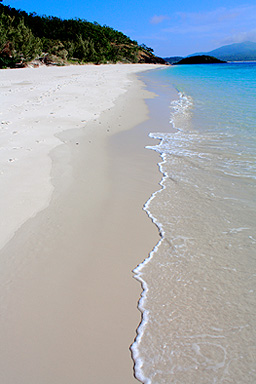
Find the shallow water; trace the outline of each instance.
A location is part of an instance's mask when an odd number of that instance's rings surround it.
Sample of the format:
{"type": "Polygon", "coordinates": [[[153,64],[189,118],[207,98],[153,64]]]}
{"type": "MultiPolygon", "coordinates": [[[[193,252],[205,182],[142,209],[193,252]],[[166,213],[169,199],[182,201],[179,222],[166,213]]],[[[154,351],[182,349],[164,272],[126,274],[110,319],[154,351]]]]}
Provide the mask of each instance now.
{"type": "Polygon", "coordinates": [[[144,317],[138,331],[138,337],[132,347],[136,376],[142,383],[256,383],[256,333],[255,329],[256,301],[255,297],[256,259],[256,113],[255,109],[256,93],[256,64],[229,64],[223,65],[172,67],[163,71],[155,71],[147,75],[156,82],[177,88],[180,97],[170,102],[170,114],[169,133],[164,126],[162,131],[149,135],[161,142],[151,148],[161,155],[160,169],[163,175],[160,188],[145,205],[145,209],[159,228],[162,239],[145,261],[135,269],[137,279],[141,281],[144,289],[139,305],[144,317]]]}

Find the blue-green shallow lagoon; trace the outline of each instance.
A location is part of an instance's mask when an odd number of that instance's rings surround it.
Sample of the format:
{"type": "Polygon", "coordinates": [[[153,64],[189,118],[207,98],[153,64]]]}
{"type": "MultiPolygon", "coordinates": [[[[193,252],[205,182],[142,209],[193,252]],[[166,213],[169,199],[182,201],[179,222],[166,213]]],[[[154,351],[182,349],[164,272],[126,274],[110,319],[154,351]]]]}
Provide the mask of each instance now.
{"type": "MultiPolygon", "coordinates": [[[[196,383],[256,383],[256,284],[256,90],[256,63],[230,63],[230,64],[173,66],[163,70],[153,71],[143,76],[150,83],[159,83],[158,93],[162,88],[166,96],[168,88],[177,90],[177,95],[170,97],[168,108],[169,119],[167,128],[160,123],[163,116],[159,116],[159,122],[150,136],[161,141],[149,148],[158,152],[162,159],[159,165],[163,176],[160,189],[146,202],[145,209],[160,230],[161,239],[149,256],[135,271],[138,279],[142,282],[144,290],[139,306],[143,314],[143,319],[138,331],[138,336],[132,348],[137,378],[144,383],[196,383]]],[[[157,102],[151,102],[150,106],[157,115],[157,102]]]]}

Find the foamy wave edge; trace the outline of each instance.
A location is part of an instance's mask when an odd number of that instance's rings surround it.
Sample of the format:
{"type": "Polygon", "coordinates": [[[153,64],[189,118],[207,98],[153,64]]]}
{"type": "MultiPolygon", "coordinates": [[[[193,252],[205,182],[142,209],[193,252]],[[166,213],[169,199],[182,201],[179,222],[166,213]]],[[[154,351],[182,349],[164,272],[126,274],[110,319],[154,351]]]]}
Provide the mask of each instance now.
{"type": "MultiPolygon", "coordinates": [[[[161,237],[159,241],[150,253],[148,257],[140,264],[133,270],[134,278],[140,282],[142,287],[142,292],[138,304],[138,308],[142,315],[141,321],[136,331],[137,335],[134,342],[130,348],[132,356],[134,363],[134,369],[135,377],[140,381],[145,384],[151,384],[151,380],[145,377],[142,372],[142,368],[143,362],[140,357],[138,348],[142,338],[144,331],[146,325],[148,321],[149,313],[144,306],[148,291],[148,287],[146,283],[142,277],[142,270],[145,265],[150,262],[154,255],[157,251],[165,236],[165,232],[164,231],[161,223],[157,221],[155,217],[150,213],[149,206],[151,202],[160,192],[166,188],[164,182],[168,176],[163,172],[162,166],[166,161],[165,154],[160,154],[163,161],[159,162],[158,165],[160,170],[163,175],[162,179],[159,184],[161,188],[152,194],[150,198],[145,204],[143,208],[146,212],[149,217],[152,221],[158,228],[160,237],[161,237]]],[[[149,136],[156,139],[160,139],[156,134],[150,134],[149,136]]],[[[155,147],[148,146],[146,148],[155,150],[159,152],[155,147]]],[[[162,146],[161,145],[162,140],[158,146],[162,146]]]]}
{"type": "MultiPolygon", "coordinates": [[[[149,313],[144,306],[149,289],[146,282],[142,279],[142,271],[145,265],[151,261],[163,241],[165,237],[165,233],[162,225],[151,213],[149,209],[150,204],[153,199],[166,188],[164,183],[168,176],[163,170],[163,166],[166,162],[166,155],[161,148],[164,142],[164,135],[160,133],[150,133],[148,136],[161,142],[154,146],[148,146],[145,148],[157,151],[163,160],[158,163],[159,169],[163,176],[159,184],[161,188],[152,194],[148,201],[144,204],[143,209],[147,214],[151,220],[157,227],[159,231],[160,239],[159,241],[150,253],[148,257],[133,270],[134,278],[140,282],[142,287],[142,292],[138,304],[138,308],[141,313],[141,321],[136,331],[137,335],[133,343],[130,347],[131,352],[134,363],[134,373],[137,380],[144,384],[150,384],[153,382],[144,376],[142,371],[143,361],[139,353],[139,347],[147,322],[148,324],[149,313]]],[[[190,98],[183,93],[179,91],[179,99],[171,101],[171,106],[173,110],[171,114],[170,123],[177,131],[181,131],[181,129],[175,126],[175,115],[179,113],[185,113],[187,109],[193,104],[190,98]]]]}

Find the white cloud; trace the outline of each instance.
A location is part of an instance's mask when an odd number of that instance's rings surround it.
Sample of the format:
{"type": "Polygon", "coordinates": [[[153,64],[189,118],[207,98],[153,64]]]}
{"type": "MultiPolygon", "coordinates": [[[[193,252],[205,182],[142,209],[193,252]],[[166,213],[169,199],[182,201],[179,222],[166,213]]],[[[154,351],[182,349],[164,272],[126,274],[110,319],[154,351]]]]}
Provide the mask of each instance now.
{"type": "Polygon", "coordinates": [[[205,12],[180,12],[176,13],[175,20],[170,27],[165,28],[163,32],[179,34],[188,34],[190,33],[196,35],[201,33],[206,35],[210,34],[215,35],[221,34],[224,38],[227,34],[231,35],[248,34],[248,40],[251,34],[254,36],[256,13],[256,6],[242,6],[228,9],[223,7],[215,9],[216,10],[205,12]]]}
{"type": "Polygon", "coordinates": [[[243,32],[238,32],[224,38],[220,41],[216,42],[220,45],[230,44],[235,43],[239,43],[243,42],[248,41],[256,42],[256,29],[254,29],[249,31],[243,32]]]}
{"type": "Polygon", "coordinates": [[[231,20],[239,19],[243,18],[250,19],[255,18],[256,12],[256,8],[255,4],[250,6],[242,6],[238,7],[230,8],[221,7],[211,11],[203,12],[177,12],[176,14],[182,22],[193,23],[205,24],[206,23],[227,22],[231,20]]]}
{"type": "Polygon", "coordinates": [[[159,24],[166,20],[167,20],[170,18],[166,15],[155,15],[150,19],[150,23],[153,24],[159,24]]]}
{"type": "Polygon", "coordinates": [[[150,21],[154,25],[150,39],[158,42],[163,41],[162,46],[165,46],[162,50],[172,52],[174,56],[179,52],[189,53],[205,51],[209,51],[224,45],[231,44],[236,42],[251,41],[256,41],[256,28],[255,24],[256,16],[256,4],[229,7],[220,7],[204,12],[178,12],[170,14],[169,17],[162,15],[155,15],[150,21]]]}

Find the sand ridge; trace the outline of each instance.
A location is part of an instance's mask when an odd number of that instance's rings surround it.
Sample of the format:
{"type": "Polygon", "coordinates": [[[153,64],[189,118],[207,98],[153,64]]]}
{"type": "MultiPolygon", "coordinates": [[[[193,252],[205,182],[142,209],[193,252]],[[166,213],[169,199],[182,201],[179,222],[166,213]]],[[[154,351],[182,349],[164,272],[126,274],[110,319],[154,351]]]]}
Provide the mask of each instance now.
{"type": "Polygon", "coordinates": [[[74,130],[85,126],[99,117],[102,112],[112,107],[117,97],[124,93],[130,82],[128,74],[158,67],[153,65],[108,65],[102,66],[86,65],[84,66],[52,67],[32,68],[0,71],[0,97],[1,101],[0,120],[1,137],[0,158],[0,174],[1,178],[0,205],[1,216],[0,225],[0,249],[10,240],[14,233],[28,218],[33,216],[48,205],[53,191],[50,174],[52,167],[52,163],[48,153],[63,142],[56,136],[62,132],[70,129],[74,130]]]}

